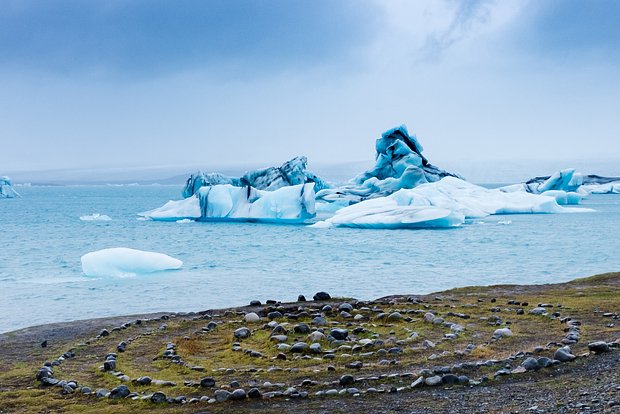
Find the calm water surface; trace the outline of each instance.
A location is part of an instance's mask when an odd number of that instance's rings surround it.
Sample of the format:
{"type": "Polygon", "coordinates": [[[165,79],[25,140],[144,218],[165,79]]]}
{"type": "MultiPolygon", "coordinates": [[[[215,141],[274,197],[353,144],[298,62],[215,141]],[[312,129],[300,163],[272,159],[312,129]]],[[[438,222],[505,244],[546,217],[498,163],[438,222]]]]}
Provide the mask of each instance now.
{"type": "Polygon", "coordinates": [[[536,283],[557,282],[603,272],[620,270],[620,195],[592,195],[583,205],[596,209],[597,213],[493,216],[460,228],[445,230],[386,230],[314,229],[298,226],[232,223],[162,223],[136,220],[136,213],[157,207],[170,199],[178,199],[182,188],[175,186],[100,187],[33,187],[18,188],[23,198],[0,201],[0,332],[43,323],[154,311],[190,311],[245,304],[254,299],[294,300],[299,293],[310,297],[320,289],[334,294],[369,299],[389,294],[426,293],[459,286],[504,283],[536,283]],[[89,251],[118,246],[162,252],[184,261],[182,270],[125,278],[93,278],[82,275],[80,257],[89,251]],[[109,222],[82,222],[78,216],[94,213],[108,214],[113,220],[109,222]]]}

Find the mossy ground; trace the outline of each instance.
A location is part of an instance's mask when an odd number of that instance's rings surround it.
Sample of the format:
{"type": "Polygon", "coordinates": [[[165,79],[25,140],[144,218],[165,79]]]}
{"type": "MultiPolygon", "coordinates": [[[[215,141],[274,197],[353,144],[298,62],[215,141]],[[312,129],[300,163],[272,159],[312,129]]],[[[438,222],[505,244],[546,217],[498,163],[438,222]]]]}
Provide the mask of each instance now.
{"type": "MultiPolygon", "coordinates": [[[[369,407],[391,395],[366,395],[356,399],[346,396],[327,398],[312,397],[313,393],[346,373],[365,378],[386,374],[416,372],[421,369],[489,359],[502,359],[521,351],[531,351],[537,347],[545,348],[539,355],[550,356],[556,347],[547,344],[562,341],[565,325],[555,318],[527,314],[529,310],[541,303],[553,304],[549,312],[559,312],[561,317],[569,316],[582,322],[580,342],[572,347],[575,354],[586,352],[588,342],[599,340],[613,341],[620,338],[620,320],[602,316],[604,312],[620,315],[620,274],[612,273],[555,285],[468,287],[424,296],[413,295],[420,303],[407,302],[408,296],[393,296],[358,305],[352,314],[362,314],[366,318],[356,322],[335,312],[324,314],[329,322],[325,332],[334,327],[346,328],[352,336],[353,328],[360,327],[365,330],[354,335],[356,340],[378,338],[384,341],[383,350],[398,347],[404,351],[400,354],[377,355],[378,346],[358,351],[334,347],[325,340],[320,342],[323,350],[334,349],[335,359],[324,359],[321,355],[305,354],[306,358],[286,352],[287,360],[276,359],[279,352],[270,337],[271,330],[264,327],[267,317],[254,324],[244,323],[243,313],[265,311],[265,307],[210,311],[207,315],[173,315],[167,320],[154,319],[110,332],[110,336],[94,339],[102,328],[110,329],[121,324],[95,326],[76,335],[49,341],[49,347],[40,348],[40,336],[20,336],[19,332],[0,335],[0,413],[82,412],[121,413],[147,409],[164,413],[201,411],[218,412],[248,411],[277,412],[293,409],[299,412],[332,411],[338,399],[356,405],[361,398],[369,407]],[[117,370],[133,379],[143,376],[175,382],[175,386],[141,385],[126,383],[133,392],[144,394],[161,391],[170,396],[198,397],[213,394],[213,390],[184,384],[208,376],[215,378],[218,388],[238,380],[243,388],[268,381],[307,390],[312,398],[301,400],[280,399],[212,404],[202,403],[181,405],[163,404],[156,405],[146,401],[113,401],[79,393],[63,395],[58,387],[43,387],[33,376],[44,362],[52,360],[72,348],[76,356],[66,360],[53,370],[56,378],[76,381],[93,389],[103,388],[110,389],[121,384],[117,376],[99,370],[107,353],[116,351],[116,345],[123,340],[129,342],[126,351],[118,354],[117,370]],[[466,328],[455,340],[445,340],[444,335],[452,331],[444,326],[425,322],[422,318],[427,311],[466,328]],[[364,308],[380,308],[383,313],[398,311],[407,319],[393,322],[376,318],[378,311],[364,308]],[[162,357],[167,343],[174,343],[183,363],[179,364],[162,357]],[[514,335],[498,341],[491,340],[494,329],[509,326],[514,335]],[[250,338],[237,341],[233,336],[234,330],[245,325],[253,331],[250,338]],[[233,350],[232,343],[239,341],[242,349],[260,352],[263,357],[254,357],[242,351],[233,350]],[[457,355],[456,350],[464,350],[469,343],[477,346],[471,353],[457,355]],[[365,365],[360,369],[349,369],[346,364],[360,360],[365,365]],[[217,328],[208,331],[203,329],[211,320],[218,323],[217,328]],[[320,383],[314,386],[299,387],[307,379],[320,383]],[[528,306],[510,305],[509,301],[528,302],[528,306]],[[468,319],[448,315],[449,312],[469,315],[468,319]],[[425,340],[433,342],[435,347],[423,346],[425,340]],[[366,351],[375,352],[369,356],[359,356],[366,351]],[[192,366],[201,366],[205,371],[196,371],[192,366]],[[525,310],[523,315],[516,314],[519,307],[525,310]],[[413,331],[419,337],[409,339],[413,331]]],[[[301,305],[310,314],[297,320],[278,319],[288,331],[288,344],[307,340],[307,334],[295,334],[291,328],[298,323],[311,324],[312,314],[319,313],[322,306],[330,302],[335,307],[345,300],[335,299],[327,302],[311,302],[281,305],[281,312],[298,312],[301,305]]],[[[533,379],[543,388],[566,387],[541,373],[498,379],[481,388],[501,386],[502,382],[516,381],[522,386],[533,379]]],[[[356,387],[403,386],[413,379],[398,377],[356,382],[356,387]]],[[[406,393],[434,401],[432,405],[441,411],[442,403],[426,390],[411,390],[406,393]]],[[[465,397],[468,388],[456,386],[446,392],[465,397]]],[[[491,374],[498,367],[484,367],[476,371],[477,376],[491,374]]]]}

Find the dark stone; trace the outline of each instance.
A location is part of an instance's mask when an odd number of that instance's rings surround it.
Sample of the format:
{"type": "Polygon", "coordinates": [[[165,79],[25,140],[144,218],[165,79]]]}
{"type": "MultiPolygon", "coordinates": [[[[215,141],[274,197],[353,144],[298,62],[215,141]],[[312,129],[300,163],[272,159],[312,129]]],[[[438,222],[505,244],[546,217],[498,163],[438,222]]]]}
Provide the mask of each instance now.
{"type": "Polygon", "coordinates": [[[127,386],[123,385],[121,385],[111,390],[109,398],[114,399],[119,399],[127,397],[130,393],[130,391],[127,386]]]}
{"type": "Polygon", "coordinates": [[[203,387],[210,388],[215,386],[216,382],[214,378],[210,377],[205,377],[200,380],[200,386],[203,387]]]}
{"type": "Polygon", "coordinates": [[[104,371],[112,371],[116,370],[116,360],[112,359],[110,359],[104,362],[104,371]]]}
{"type": "Polygon", "coordinates": [[[250,302],[250,306],[260,306],[262,305],[261,301],[257,300],[253,300],[250,302]]]}
{"type": "Polygon", "coordinates": [[[244,389],[238,388],[240,389],[235,389],[232,393],[231,392],[230,399],[236,401],[244,400],[246,397],[246,393],[244,389]]]}
{"type": "Polygon", "coordinates": [[[251,388],[248,392],[247,394],[248,398],[253,399],[260,399],[262,398],[262,394],[260,390],[256,388],[251,388]]]}
{"type": "Polygon", "coordinates": [[[524,368],[528,371],[530,371],[537,370],[541,368],[539,361],[536,358],[530,357],[526,359],[525,359],[521,365],[524,368]]]}
{"type": "Polygon", "coordinates": [[[304,342],[298,342],[294,344],[293,344],[289,351],[292,353],[303,353],[308,347],[308,345],[304,342]]]}
{"type": "Polygon", "coordinates": [[[348,331],[345,329],[335,328],[330,331],[330,334],[334,339],[339,340],[344,340],[346,339],[348,335],[348,331]]]}
{"type": "Polygon", "coordinates": [[[311,332],[311,331],[310,327],[306,324],[299,324],[294,326],[294,332],[300,334],[307,334],[311,332]]]}
{"type": "Polygon", "coordinates": [[[234,337],[237,338],[241,339],[245,339],[249,337],[251,332],[250,331],[247,327],[241,327],[243,328],[239,328],[234,331],[234,337]]]}
{"type": "Polygon", "coordinates": [[[167,398],[165,394],[161,392],[155,392],[150,398],[151,402],[156,403],[162,403],[166,402],[167,398]]]}
{"type": "Polygon", "coordinates": [[[48,341],[47,340],[43,340],[45,341],[41,342],[41,344],[40,344],[42,348],[46,348],[48,344],[48,341]]]}
{"type": "Polygon", "coordinates": [[[561,362],[568,362],[573,360],[577,357],[571,353],[571,351],[569,347],[562,347],[557,350],[554,354],[553,358],[561,362]]]}
{"type": "Polygon", "coordinates": [[[282,313],[278,311],[272,311],[274,312],[269,312],[267,315],[268,318],[273,320],[274,319],[278,319],[283,317],[282,313]]]}
{"type": "Polygon", "coordinates": [[[147,376],[143,376],[136,379],[135,382],[140,385],[149,385],[152,381],[153,380],[149,377],[147,376]]]}
{"type": "Polygon", "coordinates": [[[597,341],[588,344],[588,349],[596,354],[597,354],[603,353],[611,351],[609,346],[606,342],[602,341],[597,341]]]}
{"type": "Polygon", "coordinates": [[[459,383],[459,378],[457,375],[451,374],[447,374],[442,376],[442,381],[445,384],[451,385],[459,383]]]}
{"type": "Polygon", "coordinates": [[[354,377],[351,375],[344,375],[340,377],[339,381],[340,385],[344,386],[353,384],[355,381],[354,377]]]}
{"type": "Polygon", "coordinates": [[[305,302],[306,300],[305,296],[303,295],[299,295],[297,301],[300,302],[305,302]]]}
{"type": "Polygon", "coordinates": [[[322,292],[317,292],[313,297],[313,299],[314,301],[329,300],[331,299],[331,296],[326,292],[320,291],[322,292]]]}

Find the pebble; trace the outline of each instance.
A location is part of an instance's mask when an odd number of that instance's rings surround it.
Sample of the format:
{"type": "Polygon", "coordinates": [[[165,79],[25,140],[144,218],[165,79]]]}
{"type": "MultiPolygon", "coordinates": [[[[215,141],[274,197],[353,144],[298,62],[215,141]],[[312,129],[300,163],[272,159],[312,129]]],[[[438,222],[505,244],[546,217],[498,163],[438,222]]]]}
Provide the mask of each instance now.
{"type": "Polygon", "coordinates": [[[291,346],[290,351],[292,353],[303,353],[308,347],[307,343],[303,342],[297,342],[291,346]]]}
{"type": "Polygon", "coordinates": [[[523,361],[521,365],[525,370],[530,371],[537,370],[541,368],[541,366],[536,358],[530,357],[529,357],[523,361]]]}
{"type": "MultiPolygon", "coordinates": [[[[247,394],[248,398],[253,399],[260,399],[262,398],[262,394],[260,390],[257,388],[251,388],[248,392],[247,394]]],[[[305,297],[304,300],[305,302],[305,297]]]]}
{"type": "Polygon", "coordinates": [[[323,317],[317,316],[312,319],[312,324],[315,325],[319,326],[323,326],[327,324],[327,320],[323,317]]]}
{"type": "Polygon", "coordinates": [[[208,387],[206,388],[214,387],[216,384],[216,382],[214,378],[210,377],[205,377],[200,380],[200,386],[203,387],[208,387]]]}
{"type": "Polygon", "coordinates": [[[542,307],[535,307],[529,311],[529,314],[536,315],[543,315],[547,314],[547,309],[542,307]]]}
{"type": "Polygon", "coordinates": [[[298,324],[293,327],[295,333],[304,334],[310,333],[311,331],[310,327],[306,324],[298,324]]]}
{"type": "Polygon", "coordinates": [[[398,312],[392,312],[394,313],[390,313],[387,318],[388,321],[393,321],[393,322],[402,320],[403,318],[402,314],[398,312]]]}
{"type": "Polygon", "coordinates": [[[309,348],[311,352],[318,354],[320,354],[322,351],[321,345],[318,343],[312,343],[309,348]]]}
{"type": "Polygon", "coordinates": [[[496,339],[500,339],[505,337],[509,337],[513,335],[512,331],[508,328],[499,328],[501,329],[496,329],[493,334],[493,338],[496,339]]]}

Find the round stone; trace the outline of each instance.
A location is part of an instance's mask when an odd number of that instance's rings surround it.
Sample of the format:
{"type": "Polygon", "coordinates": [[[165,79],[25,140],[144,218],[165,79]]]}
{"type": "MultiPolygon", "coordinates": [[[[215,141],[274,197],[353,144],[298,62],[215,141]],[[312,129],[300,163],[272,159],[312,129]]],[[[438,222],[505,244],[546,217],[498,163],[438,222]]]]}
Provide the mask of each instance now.
{"type": "Polygon", "coordinates": [[[354,377],[352,375],[348,375],[348,374],[340,377],[339,381],[340,385],[344,386],[353,384],[355,381],[354,377]]]}
{"type": "Polygon", "coordinates": [[[200,383],[201,387],[205,387],[210,388],[215,386],[216,382],[214,378],[210,377],[205,377],[200,380],[200,383]]]}
{"type": "Polygon", "coordinates": [[[243,328],[239,328],[234,331],[234,337],[240,339],[245,339],[249,337],[251,333],[249,329],[246,327],[241,327],[243,328]]]}
{"type": "Polygon", "coordinates": [[[167,398],[165,394],[162,392],[155,392],[155,393],[151,395],[150,400],[151,402],[156,403],[162,403],[166,402],[167,398]]]}
{"type": "Polygon", "coordinates": [[[246,392],[244,389],[238,388],[240,389],[235,389],[230,395],[230,399],[236,401],[244,400],[246,397],[246,392]]]}
{"type": "Polygon", "coordinates": [[[327,300],[331,299],[331,297],[327,292],[319,291],[321,292],[317,292],[313,297],[314,300],[316,301],[327,300]]]}
{"type": "Polygon", "coordinates": [[[334,339],[339,340],[344,340],[346,339],[348,335],[348,331],[345,329],[335,328],[330,331],[330,334],[334,339]]]}
{"type": "Polygon", "coordinates": [[[251,312],[244,316],[244,320],[248,323],[255,323],[260,321],[260,318],[257,313],[251,312]]]}

